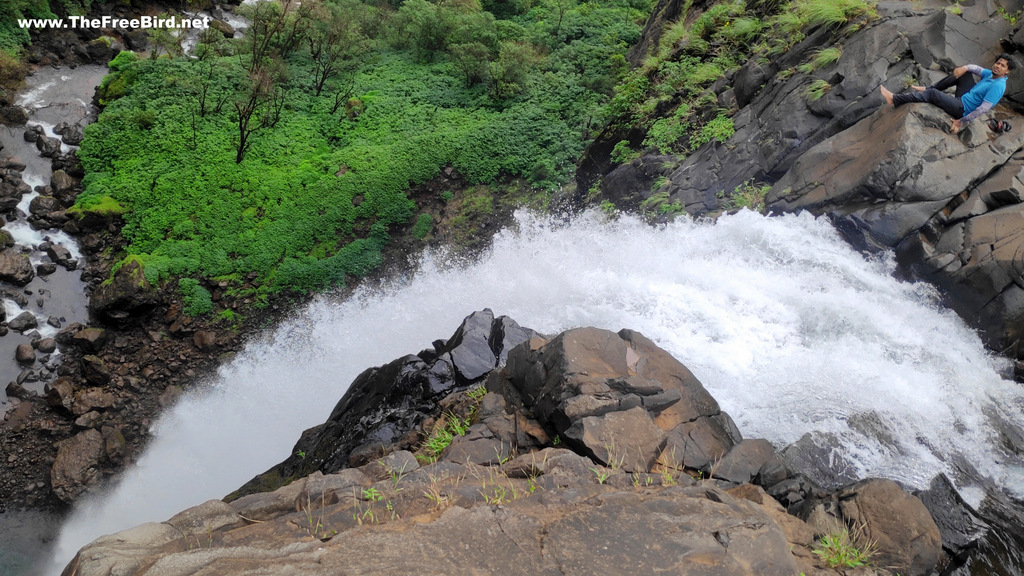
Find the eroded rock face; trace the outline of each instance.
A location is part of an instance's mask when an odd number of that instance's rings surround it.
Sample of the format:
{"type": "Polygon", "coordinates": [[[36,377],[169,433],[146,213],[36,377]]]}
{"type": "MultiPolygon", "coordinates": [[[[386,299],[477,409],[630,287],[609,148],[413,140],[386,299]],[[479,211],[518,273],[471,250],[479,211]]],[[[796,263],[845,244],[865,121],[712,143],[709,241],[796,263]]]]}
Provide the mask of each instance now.
{"type": "Polygon", "coordinates": [[[441,462],[406,472],[395,485],[389,478],[374,483],[368,466],[326,475],[318,473],[270,493],[250,495],[229,504],[214,500],[185,511],[164,523],[152,523],[101,538],[80,552],[63,573],[84,576],[112,574],[162,576],[193,574],[245,574],[257,569],[269,573],[344,574],[623,574],[646,569],[686,575],[792,576],[813,567],[790,551],[793,546],[806,551],[808,529],[795,518],[785,516],[769,498],[763,504],[709,485],[651,486],[643,490],[598,484],[585,466],[577,474],[555,463],[567,456],[581,458],[565,450],[551,449],[543,460],[548,471],[535,480],[497,476],[494,484],[465,480],[488,475],[486,467],[441,462]],[[389,514],[384,504],[361,496],[372,489],[387,498],[394,514],[389,514]],[[487,502],[505,491],[500,506],[487,502]],[[571,488],[557,488],[557,483],[571,483],[571,488]],[[423,494],[437,494],[435,502],[423,494]],[[529,489],[531,483],[548,487],[529,489]]]}
{"type": "Polygon", "coordinates": [[[731,420],[688,369],[641,334],[626,329],[617,333],[593,328],[581,328],[564,332],[550,341],[535,338],[511,351],[506,369],[487,385],[490,389],[502,391],[510,404],[521,402],[543,426],[585,448],[589,455],[604,463],[621,462],[631,470],[647,471],[656,460],[670,466],[683,466],[698,469],[708,466],[741,439],[731,420]]]}
{"type": "MultiPolygon", "coordinates": [[[[923,86],[934,83],[959,64],[974,63],[988,67],[999,54],[1024,40],[1024,29],[1002,17],[999,2],[976,2],[954,15],[936,5],[886,1],[877,7],[879,18],[841,42],[827,27],[818,28],[788,51],[768,61],[753,59],[709,88],[724,108],[731,108],[735,133],[725,142],[712,141],[683,158],[667,163],[651,149],[638,159],[615,167],[608,159],[609,151],[618,140],[628,140],[637,149],[645,137],[612,125],[590,147],[577,172],[579,197],[602,177],[598,201],[609,200],[628,211],[658,193],[694,216],[728,210],[735,205],[731,197],[749,182],[773,185],[768,201],[774,213],[807,211],[829,215],[858,248],[896,249],[903,272],[936,284],[964,319],[982,332],[991,348],[1024,355],[1024,284],[1019,253],[1023,180],[1018,177],[1024,160],[1024,137],[1019,130],[996,135],[987,129],[986,118],[997,117],[1024,126],[1024,118],[1015,112],[1024,102],[1024,74],[1011,74],[1001,106],[957,135],[949,134],[949,117],[930,104],[908,105],[894,111],[879,97],[879,85],[900,92],[908,78],[923,86]],[[842,43],[839,61],[805,74],[796,69],[823,47],[842,43]],[[830,87],[821,99],[808,98],[806,91],[811,82],[826,82],[830,87]],[[655,190],[656,168],[673,165],[655,190]]],[[[649,46],[668,16],[679,12],[681,0],[665,0],[657,5],[639,46],[649,46]]],[[[687,4],[692,17],[709,6],[687,4]]]]}
{"type": "Polygon", "coordinates": [[[774,187],[768,199],[771,209],[778,212],[809,212],[829,215],[856,245],[895,249],[902,267],[944,289],[953,308],[980,328],[991,346],[1004,350],[1024,337],[1024,289],[1021,273],[1024,269],[1024,204],[1024,185],[1018,175],[1024,170],[1024,134],[1009,132],[993,137],[982,123],[971,123],[959,136],[946,133],[947,116],[931,105],[907,105],[895,110],[884,108],[858,124],[807,151],[774,187]]]}

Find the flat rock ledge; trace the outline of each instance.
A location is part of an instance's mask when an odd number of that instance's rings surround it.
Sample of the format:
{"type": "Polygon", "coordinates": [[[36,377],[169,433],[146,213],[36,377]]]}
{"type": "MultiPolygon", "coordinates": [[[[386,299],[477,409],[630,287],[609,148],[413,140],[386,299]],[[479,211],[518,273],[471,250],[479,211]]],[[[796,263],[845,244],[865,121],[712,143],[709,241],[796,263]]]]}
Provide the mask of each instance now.
{"type": "MultiPolygon", "coordinates": [[[[851,573],[826,566],[815,540],[843,529],[869,538],[875,548],[874,574],[925,575],[943,560],[941,533],[922,501],[887,479],[867,479],[827,492],[799,473],[764,439],[743,439],[730,418],[685,367],[638,332],[580,328],[547,339],[487,310],[470,315],[450,341],[439,341],[432,350],[362,374],[330,417],[339,422],[373,373],[399,384],[434,382],[435,386],[407,387],[410,394],[432,396],[444,391],[431,416],[382,415],[393,443],[382,442],[374,424],[364,420],[363,434],[339,437],[327,423],[304,433],[292,457],[310,461],[314,471],[270,491],[253,489],[281,476],[281,464],[224,500],[212,500],[182,512],[163,523],[150,523],[100,538],[82,549],[62,573],[66,576],[317,574],[568,574],[818,575],[851,573]],[[452,387],[415,375],[417,369],[431,375],[438,357],[455,367],[452,387]],[[457,428],[454,439],[443,448],[431,439],[457,428]]],[[[371,388],[383,392],[387,384],[378,378],[371,388]]]]}

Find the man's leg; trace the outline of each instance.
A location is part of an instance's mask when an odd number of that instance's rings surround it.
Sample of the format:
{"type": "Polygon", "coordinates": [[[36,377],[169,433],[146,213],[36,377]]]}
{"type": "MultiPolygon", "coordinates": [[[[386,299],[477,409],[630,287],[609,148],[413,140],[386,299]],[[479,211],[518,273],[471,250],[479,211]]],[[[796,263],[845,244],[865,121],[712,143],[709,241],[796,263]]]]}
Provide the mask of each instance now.
{"type": "MultiPolygon", "coordinates": [[[[974,87],[976,83],[973,73],[966,72],[958,78],[952,74],[948,75],[935,84],[929,87],[937,90],[942,91],[955,86],[955,94],[956,98],[960,98],[974,87]]],[[[925,90],[918,90],[922,92],[925,90]]]]}
{"type": "Polygon", "coordinates": [[[930,87],[922,92],[898,94],[892,96],[893,105],[897,107],[904,104],[917,102],[924,103],[930,103],[942,109],[953,118],[958,119],[963,116],[963,108],[962,104],[958,98],[942,92],[934,87],[930,87]]]}

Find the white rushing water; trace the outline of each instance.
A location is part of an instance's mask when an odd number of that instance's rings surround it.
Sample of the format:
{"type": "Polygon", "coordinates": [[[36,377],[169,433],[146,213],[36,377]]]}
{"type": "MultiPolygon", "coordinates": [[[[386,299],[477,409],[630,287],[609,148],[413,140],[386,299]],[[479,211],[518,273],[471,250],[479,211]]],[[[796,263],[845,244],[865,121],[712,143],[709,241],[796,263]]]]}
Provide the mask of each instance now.
{"type": "Polygon", "coordinates": [[[745,211],[712,223],[685,221],[654,229],[628,217],[610,223],[594,213],[567,225],[519,214],[519,231],[499,233],[492,250],[477,263],[460,268],[437,255],[425,257],[417,274],[381,291],[364,290],[342,304],[321,299],[262,343],[251,345],[215,378],[205,395],[191,395],[164,416],[155,427],[155,441],[113,495],[86,503],[66,526],[59,540],[59,563],[67,562],[78,548],[96,537],[148,521],[161,521],[189,506],[223,496],[287,456],[302,430],[323,421],[353,378],[364,369],[428,347],[433,339],[449,337],[466,314],[486,307],[546,334],[586,324],[611,329],[632,328],[650,337],[686,364],[734,418],[745,437],[766,437],[779,447],[815,429],[837,434],[862,475],[882,475],[919,487],[946,467],[945,459],[961,452],[986,475],[1019,494],[1024,492],[1022,471],[1002,462],[986,414],[1002,414],[1023,421],[1024,395],[1019,386],[998,376],[1003,363],[989,356],[974,333],[952,313],[939,307],[929,286],[894,281],[892,259],[866,258],[850,249],[827,223],[807,216],[768,218],[745,211]],[[882,423],[887,444],[858,432],[848,422],[867,415],[882,423]]]}

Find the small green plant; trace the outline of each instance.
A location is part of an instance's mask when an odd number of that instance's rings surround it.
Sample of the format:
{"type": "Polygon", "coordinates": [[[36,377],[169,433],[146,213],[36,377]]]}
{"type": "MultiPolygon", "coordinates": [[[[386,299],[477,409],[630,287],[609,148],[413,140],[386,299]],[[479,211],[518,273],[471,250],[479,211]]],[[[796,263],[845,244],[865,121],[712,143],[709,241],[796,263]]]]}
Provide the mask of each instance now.
{"type": "Polygon", "coordinates": [[[729,117],[724,114],[720,114],[704,125],[696,135],[691,136],[690,143],[691,149],[695,150],[706,143],[715,140],[720,142],[724,142],[734,134],[735,130],[732,118],[729,117]]]}
{"type": "Polygon", "coordinates": [[[621,140],[613,148],[610,154],[610,159],[617,164],[623,164],[631,161],[639,156],[641,152],[633,151],[628,140],[621,140]]]}
{"type": "Polygon", "coordinates": [[[945,9],[951,14],[956,15],[962,15],[962,9],[960,5],[960,0],[953,0],[953,5],[945,9]]]}
{"type": "Polygon", "coordinates": [[[818,50],[810,62],[815,69],[821,69],[838,61],[842,53],[841,47],[829,47],[818,50]]]}
{"type": "Polygon", "coordinates": [[[610,477],[610,473],[605,470],[600,470],[591,466],[590,469],[595,473],[598,483],[603,485],[608,478],[610,477]]]}
{"type": "Polygon", "coordinates": [[[998,6],[997,8],[1003,18],[1012,26],[1016,26],[1017,22],[1021,15],[1024,9],[1011,13],[1007,11],[1004,7],[998,6]]]}
{"type": "Polygon", "coordinates": [[[397,512],[392,502],[389,499],[386,503],[385,507],[388,512],[391,519],[393,521],[397,519],[401,519],[401,515],[397,513],[397,512]]]}
{"type": "Polygon", "coordinates": [[[299,458],[304,460],[306,456],[306,452],[301,450],[300,450],[295,453],[299,458]]]}
{"type": "Polygon", "coordinates": [[[651,189],[655,191],[660,189],[671,181],[667,176],[659,176],[654,182],[651,189]]]}
{"type": "Polygon", "coordinates": [[[669,192],[657,192],[641,202],[640,207],[642,212],[649,215],[666,216],[673,217],[684,212],[684,208],[679,200],[668,202],[669,192]]]}
{"type": "Polygon", "coordinates": [[[561,440],[559,435],[557,435],[553,438],[552,442],[552,446],[556,446],[561,444],[561,440]]]}
{"type": "Polygon", "coordinates": [[[418,216],[411,232],[416,238],[423,239],[429,234],[433,227],[433,219],[429,214],[423,213],[418,216]]]}
{"type": "Polygon", "coordinates": [[[600,206],[600,210],[606,215],[611,216],[616,213],[617,209],[614,203],[606,199],[601,202],[600,206]]]}
{"type": "Polygon", "coordinates": [[[441,193],[441,197],[442,201],[446,204],[450,202],[454,199],[454,194],[451,190],[446,190],[441,193]]]}
{"type": "Polygon", "coordinates": [[[381,501],[385,498],[375,487],[370,487],[362,490],[362,494],[364,499],[372,502],[381,501]]]}
{"type": "Polygon", "coordinates": [[[372,507],[360,512],[353,513],[353,518],[357,523],[358,525],[378,523],[378,519],[372,507]]]}
{"type": "Polygon", "coordinates": [[[848,528],[844,527],[829,534],[822,536],[812,551],[817,555],[830,567],[847,567],[852,568],[867,565],[877,549],[873,542],[868,542],[858,547],[855,542],[856,538],[851,534],[848,528]]]}
{"type": "MultiPolygon", "coordinates": [[[[765,212],[765,199],[772,186],[768,184],[763,184],[759,185],[755,184],[753,180],[749,180],[736,187],[726,200],[722,201],[722,206],[727,210],[735,210],[744,208],[761,213],[765,212]]],[[[724,191],[715,195],[719,198],[724,198],[724,191]]]]}
{"type": "Polygon", "coordinates": [[[482,399],[487,393],[487,389],[483,385],[479,385],[467,391],[467,396],[475,402],[479,403],[482,399]]]}
{"type": "Polygon", "coordinates": [[[821,79],[817,79],[806,88],[804,92],[805,97],[810,101],[817,101],[827,93],[832,87],[827,81],[821,79]]]}
{"type": "Polygon", "coordinates": [[[403,489],[398,486],[405,475],[405,466],[399,469],[387,468],[392,487],[392,492],[397,493],[403,489]]]}
{"type": "Polygon", "coordinates": [[[508,500],[508,493],[505,487],[500,485],[493,485],[489,491],[485,486],[479,491],[488,505],[500,505],[506,503],[508,500]]]}
{"type": "Polygon", "coordinates": [[[451,443],[455,437],[465,435],[469,428],[470,424],[469,420],[463,420],[449,412],[445,412],[442,416],[444,423],[423,445],[423,453],[417,454],[417,458],[428,462],[434,462],[440,455],[451,443]]]}

